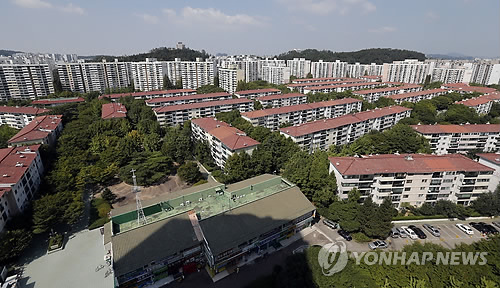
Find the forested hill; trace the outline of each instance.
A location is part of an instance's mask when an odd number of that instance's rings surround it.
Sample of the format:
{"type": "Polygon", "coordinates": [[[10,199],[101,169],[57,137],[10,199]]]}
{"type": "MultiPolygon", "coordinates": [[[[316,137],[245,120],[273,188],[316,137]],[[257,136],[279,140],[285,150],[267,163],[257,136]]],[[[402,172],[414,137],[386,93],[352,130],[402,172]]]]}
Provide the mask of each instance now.
{"type": "Polygon", "coordinates": [[[339,60],[344,62],[353,63],[358,62],[362,64],[378,63],[376,64],[389,63],[400,60],[411,59],[426,60],[425,54],[419,52],[406,50],[385,48],[373,48],[371,49],[367,49],[350,52],[335,52],[328,50],[307,49],[300,51],[291,51],[278,55],[277,58],[285,60],[289,60],[295,58],[305,58],[309,60],[316,61],[320,60],[327,61],[332,61],[339,60]]]}
{"type": "Polygon", "coordinates": [[[0,55],[6,56],[10,56],[16,53],[22,53],[21,51],[5,50],[1,50],[0,48],[0,55]]]}
{"type": "Polygon", "coordinates": [[[143,61],[147,58],[155,58],[160,61],[168,61],[173,60],[176,58],[180,58],[184,61],[192,61],[198,58],[208,58],[209,56],[204,50],[200,51],[194,50],[188,48],[184,49],[179,49],[163,47],[159,47],[161,48],[156,48],[146,53],[143,53],[125,56],[107,56],[103,55],[95,56],[94,61],[101,61],[102,59],[106,59],[106,61],[114,61],[114,59],[118,59],[120,61],[134,62],[139,61],[143,61]]]}

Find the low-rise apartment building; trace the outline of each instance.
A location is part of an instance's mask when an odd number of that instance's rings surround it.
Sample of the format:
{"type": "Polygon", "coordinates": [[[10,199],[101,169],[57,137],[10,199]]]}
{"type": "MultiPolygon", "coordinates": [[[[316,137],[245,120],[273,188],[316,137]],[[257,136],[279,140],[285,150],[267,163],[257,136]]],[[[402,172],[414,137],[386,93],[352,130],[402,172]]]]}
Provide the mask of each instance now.
{"type": "Polygon", "coordinates": [[[478,160],[479,163],[494,169],[493,175],[492,176],[489,182],[488,189],[490,192],[494,192],[497,188],[500,183],[500,152],[495,152],[497,153],[480,153],[476,154],[479,159],[478,160]]]}
{"type": "Polygon", "coordinates": [[[363,198],[370,197],[376,203],[380,204],[386,198],[390,198],[396,208],[401,207],[402,203],[407,203],[414,206],[420,206],[425,203],[433,203],[439,200],[448,200],[461,205],[467,206],[480,195],[488,191],[489,182],[495,170],[459,154],[441,155],[417,154],[386,154],[357,157],[330,157],[330,173],[334,171],[337,181],[339,196],[342,199],[348,198],[348,192],[355,188],[359,190],[363,198]]]}
{"type": "MultiPolygon", "coordinates": [[[[306,93],[305,90],[309,88],[313,88],[327,86],[335,86],[345,84],[363,83],[367,82],[365,80],[349,78],[334,78],[334,80],[323,81],[317,82],[319,81],[307,82],[307,81],[289,84],[287,86],[290,90],[302,93],[306,93]]],[[[303,80],[312,80],[310,79],[300,79],[303,80]]]]}
{"type": "Polygon", "coordinates": [[[311,152],[315,150],[326,150],[332,145],[338,146],[348,144],[373,130],[383,131],[394,126],[402,119],[410,117],[411,109],[399,106],[392,106],[383,108],[370,110],[342,116],[336,118],[319,120],[294,126],[281,128],[280,133],[286,137],[291,139],[302,148],[311,152]]]}
{"type": "Polygon", "coordinates": [[[227,160],[232,154],[244,152],[251,155],[253,150],[261,143],[249,137],[242,131],[233,127],[226,123],[215,119],[211,117],[205,118],[193,119],[191,122],[191,127],[193,138],[199,141],[206,141],[210,147],[211,155],[217,166],[224,168],[227,160]]]}
{"type": "Polygon", "coordinates": [[[456,102],[456,104],[461,104],[473,109],[480,115],[488,114],[491,110],[494,101],[487,95],[483,95],[483,96],[468,99],[456,102]]]}
{"type": "Polygon", "coordinates": [[[153,98],[146,101],[146,105],[152,107],[159,107],[163,106],[176,105],[196,103],[203,102],[212,101],[216,101],[232,99],[231,93],[223,92],[215,92],[217,93],[197,94],[187,95],[185,96],[169,97],[153,98]]]}
{"type": "Polygon", "coordinates": [[[289,106],[303,104],[307,103],[307,96],[303,94],[299,93],[289,93],[285,94],[280,94],[260,97],[255,100],[260,102],[264,108],[277,108],[285,106],[289,106]]]}
{"type": "Polygon", "coordinates": [[[462,94],[471,93],[475,92],[483,94],[487,94],[495,92],[499,92],[496,89],[487,87],[477,86],[470,86],[464,83],[446,83],[441,86],[442,89],[444,89],[462,94]]]}
{"type": "Polygon", "coordinates": [[[125,105],[124,105],[120,103],[108,103],[102,105],[101,118],[105,119],[126,118],[127,109],[126,109],[125,105]]]}
{"type": "Polygon", "coordinates": [[[26,145],[41,144],[54,145],[58,137],[61,133],[63,128],[62,119],[62,115],[45,115],[43,116],[39,116],[37,117],[22,129],[8,141],[9,146],[17,146],[26,145]]]}
{"type": "Polygon", "coordinates": [[[279,89],[271,88],[266,88],[264,89],[247,90],[239,91],[235,92],[234,95],[239,98],[242,98],[255,99],[259,97],[274,95],[278,95],[282,93],[279,89]]]}
{"type": "Polygon", "coordinates": [[[368,89],[373,89],[382,85],[386,85],[384,83],[374,82],[358,82],[364,80],[359,80],[353,83],[340,84],[310,87],[303,88],[303,93],[306,94],[326,93],[335,92],[343,92],[349,90],[353,91],[357,90],[368,89]]]}
{"type": "Polygon", "coordinates": [[[500,124],[462,124],[460,125],[412,125],[411,127],[417,132],[429,140],[431,148],[435,154],[439,155],[451,153],[460,153],[465,154],[468,152],[480,151],[485,152],[495,152],[500,150],[500,124]]]}
{"type": "Polygon", "coordinates": [[[437,88],[437,89],[424,90],[420,91],[406,93],[387,96],[383,96],[394,100],[398,105],[404,102],[416,103],[423,100],[428,100],[441,95],[448,93],[448,91],[444,89],[437,88]]]}
{"type": "Polygon", "coordinates": [[[174,105],[152,108],[160,125],[166,125],[170,126],[175,125],[182,124],[186,121],[196,118],[215,117],[215,113],[225,112],[229,112],[233,110],[239,110],[241,113],[251,111],[253,110],[253,100],[247,99],[230,99],[228,100],[212,101],[193,103],[190,104],[174,105]]]}
{"type": "Polygon", "coordinates": [[[111,248],[112,267],[117,287],[146,287],[154,284],[157,286],[187,277],[192,273],[206,268],[212,278],[206,285],[225,277],[242,266],[276,251],[276,247],[285,245],[293,240],[292,236],[310,226],[315,214],[315,208],[307,199],[298,187],[279,176],[266,174],[239,182],[226,185],[215,182],[210,182],[151,199],[142,201],[146,224],[138,223],[136,205],[132,204],[113,209],[110,223],[104,226],[104,243],[111,248]]]}
{"type": "Polygon", "coordinates": [[[174,97],[184,96],[191,95],[195,95],[197,92],[193,89],[172,89],[170,90],[151,91],[137,92],[127,93],[109,94],[101,95],[98,99],[108,98],[114,102],[120,99],[120,98],[130,96],[137,100],[144,100],[157,98],[174,97]]]}
{"type": "Polygon", "coordinates": [[[32,101],[32,105],[43,107],[53,107],[68,104],[85,102],[85,99],[81,97],[73,97],[71,98],[51,98],[43,99],[32,101]]]}
{"type": "Polygon", "coordinates": [[[21,129],[31,122],[35,117],[41,114],[49,112],[50,110],[42,108],[31,107],[5,106],[0,106],[0,125],[4,125],[4,124],[17,129],[21,129]]]}
{"type": "Polygon", "coordinates": [[[415,84],[405,84],[401,86],[383,88],[364,90],[356,91],[352,93],[354,94],[363,97],[366,102],[372,103],[376,101],[381,97],[389,96],[394,95],[413,92],[422,91],[422,86],[415,84]]]}
{"type": "Polygon", "coordinates": [[[255,126],[262,126],[274,130],[279,129],[281,125],[295,125],[325,118],[333,118],[361,110],[362,101],[358,99],[348,98],[326,101],[275,108],[252,111],[253,112],[242,113],[242,118],[248,121],[255,126]]]}
{"type": "Polygon", "coordinates": [[[0,149],[0,232],[4,229],[6,222],[13,216],[23,211],[28,205],[31,200],[38,190],[43,172],[44,168],[40,156],[39,149],[40,145],[31,145],[33,146],[12,147],[0,149]]]}

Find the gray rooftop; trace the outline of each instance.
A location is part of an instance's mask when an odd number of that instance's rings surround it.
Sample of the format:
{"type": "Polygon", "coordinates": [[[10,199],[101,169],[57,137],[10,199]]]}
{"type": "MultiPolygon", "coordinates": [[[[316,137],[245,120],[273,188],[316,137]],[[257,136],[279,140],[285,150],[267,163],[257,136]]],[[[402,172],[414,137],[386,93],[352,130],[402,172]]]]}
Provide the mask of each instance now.
{"type": "Polygon", "coordinates": [[[215,255],[228,250],[271,230],[316,209],[303,194],[298,187],[295,186],[290,188],[226,212],[200,221],[203,232],[211,250],[215,255]]]}

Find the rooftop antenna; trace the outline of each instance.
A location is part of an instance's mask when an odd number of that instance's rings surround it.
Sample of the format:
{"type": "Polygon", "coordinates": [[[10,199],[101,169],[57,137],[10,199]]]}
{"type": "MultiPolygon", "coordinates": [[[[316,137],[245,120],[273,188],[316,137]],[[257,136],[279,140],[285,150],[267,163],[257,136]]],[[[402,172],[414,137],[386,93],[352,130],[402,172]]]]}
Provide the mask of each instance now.
{"type": "Polygon", "coordinates": [[[133,175],[132,177],[133,181],[133,186],[132,191],[135,195],[136,201],[137,219],[138,225],[143,225],[147,224],[147,221],[143,210],[141,201],[140,196],[140,190],[137,184],[135,173],[136,172],[135,168],[130,171],[133,175]]]}

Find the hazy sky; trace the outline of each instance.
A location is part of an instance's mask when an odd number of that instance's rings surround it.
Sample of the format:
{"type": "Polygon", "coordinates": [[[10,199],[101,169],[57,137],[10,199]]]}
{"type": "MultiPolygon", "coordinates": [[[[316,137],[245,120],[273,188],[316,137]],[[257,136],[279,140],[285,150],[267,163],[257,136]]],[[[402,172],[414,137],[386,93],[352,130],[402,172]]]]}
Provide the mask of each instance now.
{"type": "Polygon", "coordinates": [[[183,41],[188,47],[213,53],[270,55],[294,49],[313,48],[337,51],[351,51],[365,48],[384,47],[409,49],[429,53],[446,53],[455,52],[468,55],[492,57],[500,55],[500,1],[496,0],[283,0],[256,0],[236,1],[198,0],[194,1],[164,0],[0,0],[0,21],[1,33],[0,48],[34,52],[75,53],[81,55],[110,54],[117,55],[138,53],[162,46],[173,47],[177,41],[183,41]]]}

